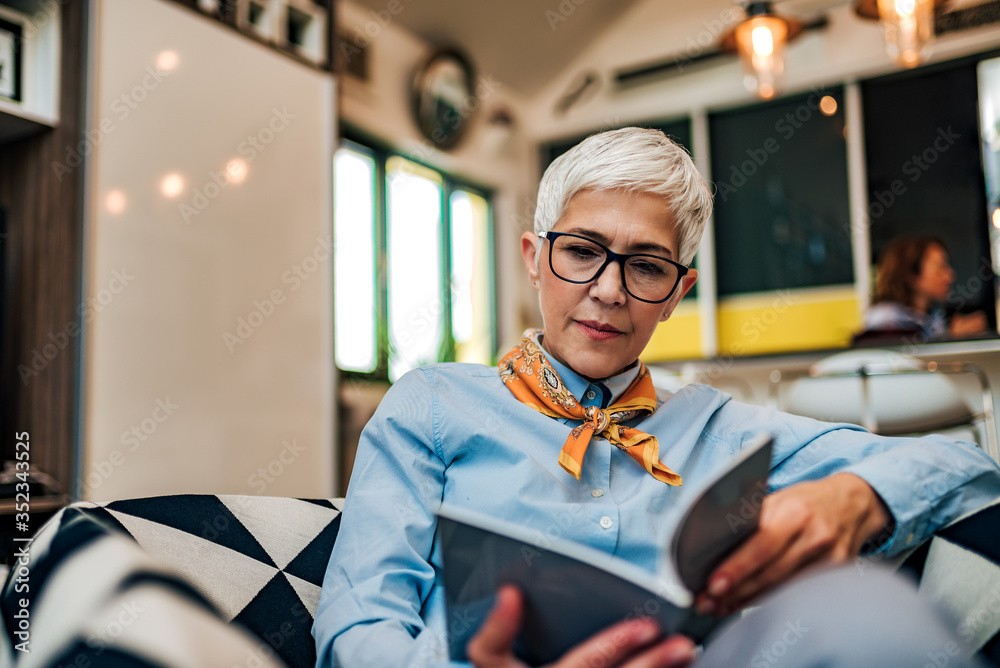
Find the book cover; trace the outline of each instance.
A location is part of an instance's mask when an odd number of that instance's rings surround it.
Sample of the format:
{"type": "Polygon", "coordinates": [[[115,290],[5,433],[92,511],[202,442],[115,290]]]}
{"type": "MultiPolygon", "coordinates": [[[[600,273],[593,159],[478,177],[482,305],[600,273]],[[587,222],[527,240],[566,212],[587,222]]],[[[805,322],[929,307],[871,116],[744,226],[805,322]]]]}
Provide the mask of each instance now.
{"type": "Polygon", "coordinates": [[[515,645],[517,655],[531,666],[552,662],[574,646],[615,623],[635,617],[656,618],[665,634],[682,633],[700,642],[721,620],[696,614],[692,608],[695,593],[703,590],[711,572],[727,555],[755,531],[770,466],[772,437],[764,434],[753,441],[733,462],[711,479],[689,505],[668,547],[662,571],[656,575],[623,559],[573,541],[544,537],[534,530],[446,503],[438,510],[438,536],[441,546],[450,654],[453,660],[466,661],[465,647],[492,608],[497,590],[501,584],[514,584],[523,592],[525,604],[522,629],[515,645]]]}

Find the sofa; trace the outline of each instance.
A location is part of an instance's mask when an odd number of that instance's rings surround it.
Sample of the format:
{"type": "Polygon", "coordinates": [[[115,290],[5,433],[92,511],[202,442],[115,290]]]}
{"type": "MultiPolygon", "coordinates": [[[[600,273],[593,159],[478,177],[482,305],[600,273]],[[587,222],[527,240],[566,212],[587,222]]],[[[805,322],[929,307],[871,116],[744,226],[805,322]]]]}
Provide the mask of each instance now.
{"type": "MultiPolygon", "coordinates": [[[[342,499],[317,500],[248,496],[177,495],[114,501],[104,504],[81,502],[64,508],[38,531],[29,550],[21,551],[0,591],[0,607],[5,629],[0,635],[0,666],[61,668],[128,667],[310,668],[315,664],[315,651],[310,631],[327,562],[339,529],[342,499]]],[[[959,635],[991,660],[1000,664],[1000,499],[997,503],[959,520],[891,566],[902,568],[919,580],[921,593],[953,617],[959,635]]],[[[885,566],[875,558],[860,558],[855,565],[861,569],[885,566]]]]}

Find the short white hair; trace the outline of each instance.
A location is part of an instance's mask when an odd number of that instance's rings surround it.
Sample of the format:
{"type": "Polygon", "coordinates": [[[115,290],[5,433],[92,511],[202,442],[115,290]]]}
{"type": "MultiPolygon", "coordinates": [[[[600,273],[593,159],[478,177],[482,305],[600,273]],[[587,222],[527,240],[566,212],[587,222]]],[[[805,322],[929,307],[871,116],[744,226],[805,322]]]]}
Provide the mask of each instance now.
{"type": "Polygon", "coordinates": [[[675,220],[680,264],[689,265],[693,259],[706,225],[712,213],[712,195],[706,182],[695,166],[689,154],[659,130],[628,127],[592,135],[552,162],[545,172],[540,183],[534,222],[534,233],[541,235],[551,230],[565,212],[571,198],[581,190],[616,190],[657,195],[665,199],[675,220]]]}

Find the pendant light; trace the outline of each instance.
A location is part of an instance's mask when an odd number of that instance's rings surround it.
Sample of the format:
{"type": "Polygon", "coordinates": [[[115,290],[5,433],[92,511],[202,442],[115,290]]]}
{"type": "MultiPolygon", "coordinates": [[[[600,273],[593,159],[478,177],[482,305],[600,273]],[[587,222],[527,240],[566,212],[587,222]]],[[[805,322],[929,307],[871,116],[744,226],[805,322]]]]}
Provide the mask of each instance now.
{"type": "Polygon", "coordinates": [[[784,69],[784,53],[786,44],[802,32],[804,24],[800,21],[772,13],[770,2],[752,1],[746,5],[746,18],[723,39],[722,48],[737,51],[744,69],[744,82],[748,89],[754,92],[762,99],[772,99],[778,92],[784,69]]]}
{"type": "Polygon", "coordinates": [[[887,54],[894,63],[906,68],[914,68],[927,58],[934,35],[934,14],[935,8],[944,4],[945,0],[859,0],[854,7],[855,13],[864,18],[877,19],[881,22],[887,54]]]}

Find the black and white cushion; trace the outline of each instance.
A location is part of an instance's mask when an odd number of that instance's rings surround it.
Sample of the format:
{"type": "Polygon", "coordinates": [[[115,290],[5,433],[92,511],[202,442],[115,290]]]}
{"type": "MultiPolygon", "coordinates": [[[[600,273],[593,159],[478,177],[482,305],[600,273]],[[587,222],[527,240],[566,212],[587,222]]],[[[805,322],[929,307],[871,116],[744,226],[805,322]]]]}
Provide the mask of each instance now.
{"type": "MultiPolygon", "coordinates": [[[[116,533],[132,537],[148,558],[175,570],[191,589],[218,610],[222,619],[243,627],[265,642],[257,642],[241,660],[226,665],[253,665],[272,656],[293,668],[314,666],[316,657],[311,629],[325,570],[338,531],[341,500],[306,500],[278,497],[194,495],[177,495],[115,501],[105,504],[79,503],[66,509],[51,521],[59,523],[57,534],[63,534],[62,523],[81,514],[116,533]]],[[[12,619],[5,608],[4,620],[12,619]]]]}
{"type": "Polygon", "coordinates": [[[133,540],[93,517],[87,509],[69,507],[52,519],[33,540],[27,556],[19,560],[9,575],[0,598],[5,626],[5,653],[0,663],[28,668],[53,668],[59,666],[117,666],[123,668],[181,668],[244,665],[249,656],[256,656],[255,666],[280,668],[283,664],[251,634],[222,620],[213,605],[182,576],[144,552],[133,540]]]}
{"type": "Polygon", "coordinates": [[[909,556],[900,569],[912,573],[919,582],[919,593],[950,615],[956,624],[957,634],[973,648],[1000,666],[1000,498],[992,504],[957,520],[938,532],[909,556]]]}

